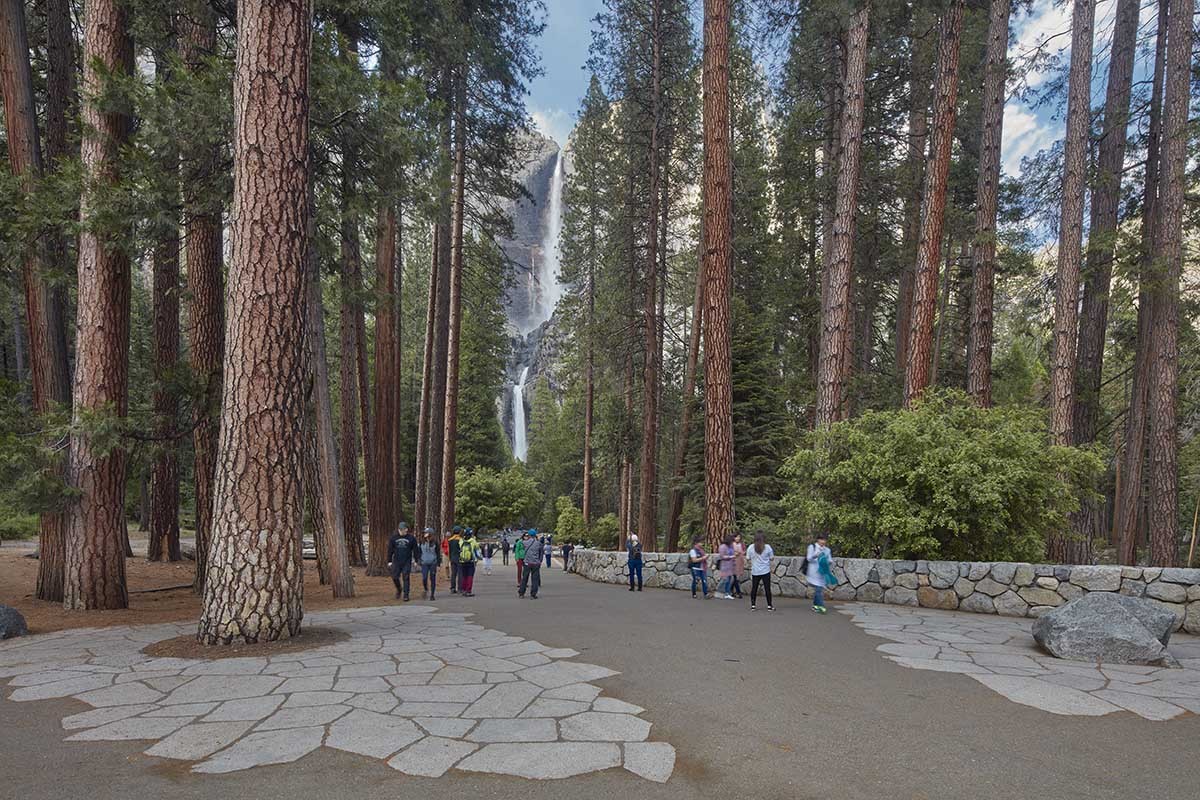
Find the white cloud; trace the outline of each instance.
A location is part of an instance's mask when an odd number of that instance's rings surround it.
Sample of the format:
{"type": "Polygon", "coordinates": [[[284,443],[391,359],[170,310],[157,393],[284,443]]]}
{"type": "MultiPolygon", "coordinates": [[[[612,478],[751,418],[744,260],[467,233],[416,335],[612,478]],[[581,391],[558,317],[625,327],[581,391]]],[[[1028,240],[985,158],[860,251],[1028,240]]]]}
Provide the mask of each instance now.
{"type": "Polygon", "coordinates": [[[1010,176],[1019,176],[1021,169],[1021,160],[1036,153],[1040,150],[1051,146],[1057,140],[1059,133],[1057,126],[1041,119],[1017,101],[1011,100],[1006,104],[1003,125],[1003,137],[1001,150],[1003,171],[1010,176]]]}
{"type": "Polygon", "coordinates": [[[574,126],[574,115],[560,108],[545,109],[532,106],[530,113],[536,129],[557,142],[560,146],[564,146],[570,133],[574,126]]]}

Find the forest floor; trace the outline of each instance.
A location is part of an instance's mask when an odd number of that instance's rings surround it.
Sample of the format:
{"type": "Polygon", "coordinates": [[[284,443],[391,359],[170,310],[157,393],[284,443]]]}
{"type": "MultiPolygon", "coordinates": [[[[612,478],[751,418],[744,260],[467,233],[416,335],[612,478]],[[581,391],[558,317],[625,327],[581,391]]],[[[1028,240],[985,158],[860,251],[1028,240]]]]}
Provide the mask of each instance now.
{"type": "MultiPolygon", "coordinates": [[[[383,761],[322,747],[291,763],[215,775],[194,774],[189,763],[145,755],[148,742],[63,741],[62,718],[89,708],[73,698],[18,703],[0,699],[0,772],[12,797],[42,798],[83,795],[99,800],[162,795],[184,798],[390,798],[415,795],[433,800],[468,797],[519,800],[611,797],[684,798],[731,795],[774,800],[816,798],[989,798],[1042,797],[1063,800],[1151,796],[1168,800],[1193,798],[1200,778],[1194,743],[1200,741],[1200,714],[1185,713],[1167,721],[1153,721],[1123,710],[1098,716],[1052,713],[1011,700],[968,675],[909,668],[888,658],[883,642],[845,614],[814,615],[801,600],[779,599],[778,611],[750,613],[744,602],[692,600],[686,592],[658,590],[637,593],[564,574],[556,565],[544,573],[541,600],[517,599],[511,567],[476,579],[476,599],[442,594],[434,605],[440,613],[471,613],[470,621],[489,629],[579,652],[580,660],[619,672],[598,682],[605,695],[644,706],[652,740],[673,744],[677,756],[670,781],[654,785],[619,767],[560,780],[541,781],[455,769],[438,779],[403,775],[383,761]]],[[[380,593],[365,604],[394,605],[387,579],[362,579],[359,590],[380,593]]],[[[314,586],[306,588],[306,610],[321,606],[325,592],[314,586]]],[[[194,619],[194,605],[181,604],[170,612],[194,619]]],[[[0,575],[9,582],[11,561],[0,562],[0,575]]],[[[28,580],[19,582],[18,601],[28,592],[28,580]]],[[[13,593],[3,590],[0,602],[12,601],[13,593]]]]}

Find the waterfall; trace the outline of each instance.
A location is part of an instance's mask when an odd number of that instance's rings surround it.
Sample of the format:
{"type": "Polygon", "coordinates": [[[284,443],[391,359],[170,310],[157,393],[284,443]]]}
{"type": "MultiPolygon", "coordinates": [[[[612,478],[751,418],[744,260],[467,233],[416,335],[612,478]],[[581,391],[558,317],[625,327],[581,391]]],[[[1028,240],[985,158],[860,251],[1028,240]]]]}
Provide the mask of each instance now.
{"type": "Polygon", "coordinates": [[[524,399],[524,389],[530,366],[524,366],[517,383],[513,385],[512,398],[514,434],[513,449],[513,454],[516,459],[522,462],[526,461],[527,451],[524,399]]]}

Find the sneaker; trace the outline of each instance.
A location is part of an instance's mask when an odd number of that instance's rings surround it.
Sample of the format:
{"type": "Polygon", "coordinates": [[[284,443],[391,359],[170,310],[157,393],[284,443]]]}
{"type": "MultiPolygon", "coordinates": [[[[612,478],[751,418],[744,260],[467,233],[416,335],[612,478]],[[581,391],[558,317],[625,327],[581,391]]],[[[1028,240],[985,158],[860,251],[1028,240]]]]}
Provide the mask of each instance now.
{"type": "Polygon", "coordinates": [[[628,590],[631,592],[635,591],[635,588],[632,586],[630,586],[628,590]]]}
{"type": "Polygon", "coordinates": [[[750,610],[752,611],[756,611],[756,606],[753,604],[750,605],[750,610]]]}
{"type": "Polygon", "coordinates": [[[731,600],[735,598],[730,594],[725,594],[722,599],[727,599],[731,600]]]}
{"type": "Polygon", "coordinates": [[[827,609],[823,606],[818,606],[820,607],[816,607],[817,612],[821,614],[823,614],[827,613],[827,609]]]}
{"type": "Polygon", "coordinates": [[[408,602],[410,601],[410,597],[406,595],[406,596],[403,597],[403,602],[408,602]]]}
{"type": "Polygon", "coordinates": [[[775,609],[773,606],[769,605],[766,607],[768,611],[774,611],[775,609]]]}
{"type": "Polygon", "coordinates": [[[642,590],[642,586],[639,585],[637,588],[637,591],[641,592],[642,590]]]}
{"type": "Polygon", "coordinates": [[[435,601],[435,597],[431,594],[428,599],[431,601],[435,601]]]}

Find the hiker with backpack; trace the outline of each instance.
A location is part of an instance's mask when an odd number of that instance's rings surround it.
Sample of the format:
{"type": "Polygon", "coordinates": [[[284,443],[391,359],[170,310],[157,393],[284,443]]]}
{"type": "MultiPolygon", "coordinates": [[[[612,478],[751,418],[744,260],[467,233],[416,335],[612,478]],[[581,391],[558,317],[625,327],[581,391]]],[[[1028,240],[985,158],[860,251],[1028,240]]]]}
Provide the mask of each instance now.
{"type": "Polygon", "coordinates": [[[411,572],[417,557],[417,543],[415,537],[408,531],[406,523],[400,522],[396,531],[389,540],[387,556],[391,569],[392,579],[396,589],[396,599],[401,599],[405,602],[409,602],[409,596],[411,572]]]}
{"type": "Polygon", "coordinates": [[[828,611],[824,605],[824,592],[826,588],[834,588],[838,582],[832,571],[831,551],[827,545],[827,535],[823,533],[817,535],[815,542],[809,545],[806,552],[807,567],[806,578],[808,583],[813,589],[813,612],[824,614],[828,611]]]}
{"type": "Polygon", "coordinates": [[[509,562],[509,553],[511,548],[511,544],[507,530],[502,537],[501,541],[502,561],[503,566],[507,566],[509,562]]]}
{"type": "Polygon", "coordinates": [[[473,597],[473,585],[477,561],[483,556],[479,543],[473,530],[468,527],[465,538],[460,542],[459,553],[459,569],[461,594],[465,597],[473,597]]]}
{"type": "Polygon", "coordinates": [[[760,585],[764,588],[768,611],[773,611],[771,581],[771,562],[774,556],[773,548],[765,543],[765,535],[760,531],[755,534],[754,543],[747,552],[750,563],[751,577],[751,599],[750,610],[755,612],[757,598],[760,585]]]}
{"type": "Polygon", "coordinates": [[[698,582],[702,589],[704,598],[708,600],[709,596],[707,585],[707,555],[702,546],[700,537],[695,537],[692,542],[692,546],[688,554],[692,580],[691,589],[693,599],[697,597],[696,591],[698,582]]]}
{"type": "Polygon", "coordinates": [[[448,560],[450,589],[452,594],[458,594],[460,574],[460,557],[462,541],[462,527],[455,525],[448,540],[448,560]]]}
{"type": "Polygon", "coordinates": [[[442,560],[441,550],[435,538],[433,528],[425,528],[423,539],[419,546],[419,561],[421,568],[423,591],[423,599],[435,600],[437,572],[442,560]]]}
{"type": "Polygon", "coordinates": [[[537,599],[541,581],[540,576],[541,562],[543,551],[543,545],[536,535],[536,530],[530,530],[526,534],[524,557],[524,565],[518,593],[519,598],[523,598],[528,587],[531,599],[537,599]]]}
{"type": "Polygon", "coordinates": [[[566,571],[569,567],[570,557],[575,547],[569,540],[560,547],[560,554],[563,561],[563,570],[566,571]]]}
{"type": "Polygon", "coordinates": [[[630,534],[627,543],[627,567],[629,582],[629,591],[635,591],[635,574],[636,576],[636,591],[642,591],[643,583],[642,575],[643,563],[643,555],[642,546],[636,534],[630,534]]]}

